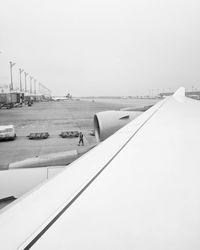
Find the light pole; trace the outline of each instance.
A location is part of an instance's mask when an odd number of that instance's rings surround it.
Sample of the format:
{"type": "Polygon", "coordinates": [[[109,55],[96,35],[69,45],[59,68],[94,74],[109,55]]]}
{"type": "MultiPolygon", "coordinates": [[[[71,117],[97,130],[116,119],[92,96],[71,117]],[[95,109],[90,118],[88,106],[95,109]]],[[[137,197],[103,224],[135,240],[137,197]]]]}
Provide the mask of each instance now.
{"type": "Polygon", "coordinates": [[[12,69],[15,65],[17,63],[15,63],[11,61],[9,62],[10,64],[10,74],[11,80],[10,87],[10,91],[14,90],[13,89],[13,82],[12,69]]]}
{"type": "Polygon", "coordinates": [[[32,81],[33,77],[31,75],[30,77],[30,93],[32,93],[32,81]]]}
{"type": "Polygon", "coordinates": [[[25,81],[25,94],[27,91],[27,83],[26,79],[28,75],[28,73],[24,71],[25,81]]]}
{"type": "Polygon", "coordinates": [[[22,82],[21,75],[23,71],[24,73],[24,70],[20,68],[19,67],[20,79],[20,92],[22,92],[23,91],[22,86],[22,82]]]}
{"type": "Polygon", "coordinates": [[[34,94],[36,94],[36,84],[37,80],[35,78],[34,80],[34,94]]]}

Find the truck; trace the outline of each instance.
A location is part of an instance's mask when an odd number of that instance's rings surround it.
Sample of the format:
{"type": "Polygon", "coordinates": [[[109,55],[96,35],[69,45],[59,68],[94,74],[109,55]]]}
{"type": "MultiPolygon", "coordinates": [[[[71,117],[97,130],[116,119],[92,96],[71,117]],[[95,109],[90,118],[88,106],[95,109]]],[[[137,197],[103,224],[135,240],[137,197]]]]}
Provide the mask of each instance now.
{"type": "Polygon", "coordinates": [[[5,107],[10,108],[12,107],[11,103],[12,105],[12,101],[11,94],[9,93],[0,93],[0,103],[1,107],[5,107]]]}
{"type": "Polygon", "coordinates": [[[0,93],[0,107],[12,108],[13,107],[17,104],[21,104],[20,105],[24,102],[24,93],[0,93]]]}

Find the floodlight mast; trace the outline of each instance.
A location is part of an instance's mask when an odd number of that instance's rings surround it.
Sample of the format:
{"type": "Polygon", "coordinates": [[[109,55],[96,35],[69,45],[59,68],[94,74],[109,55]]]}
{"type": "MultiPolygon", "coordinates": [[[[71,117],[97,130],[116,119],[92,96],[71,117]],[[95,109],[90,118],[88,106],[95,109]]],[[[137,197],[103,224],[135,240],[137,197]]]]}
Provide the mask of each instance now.
{"type": "Polygon", "coordinates": [[[11,61],[9,62],[10,64],[10,76],[11,80],[10,85],[10,91],[13,91],[13,80],[12,69],[15,65],[16,63],[11,61]]]}
{"type": "Polygon", "coordinates": [[[22,80],[21,75],[23,71],[24,73],[24,70],[20,68],[19,67],[20,79],[20,92],[22,92],[23,91],[22,86],[22,80]]]}
{"type": "Polygon", "coordinates": [[[34,93],[36,96],[36,84],[37,80],[35,78],[34,80],[34,93]]]}
{"type": "Polygon", "coordinates": [[[28,73],[24,71],[25,81],[25,94],[27,91],[27,79],[26,79],[29,74],[30,73],[28,73]]]}
{"type": "Polygon", "coordinates": [[[30,93],[32,93],[32,81],[33,77],[31,75],[30,77],[30,93]]]}

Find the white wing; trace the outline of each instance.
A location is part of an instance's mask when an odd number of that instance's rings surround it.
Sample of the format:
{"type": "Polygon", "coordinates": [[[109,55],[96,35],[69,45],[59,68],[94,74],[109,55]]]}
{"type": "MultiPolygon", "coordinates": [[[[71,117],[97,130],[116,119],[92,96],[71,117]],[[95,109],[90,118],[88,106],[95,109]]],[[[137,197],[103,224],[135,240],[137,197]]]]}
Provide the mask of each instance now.
{"type": "Polygon", "coordinates": [[[160,102],[133,121],[88,153],[72,164],[72,166],[53,179],[24,197],[18,200],[0,215],[0,225],[1,245],[5,249],[53,249],[195,249],[200,249],[200,197],[200,171],[198,162],[199,158],[200,138],[199,128],[200,124],[200,102],[185,97],[182,88],[175,95],[160,102]]]}

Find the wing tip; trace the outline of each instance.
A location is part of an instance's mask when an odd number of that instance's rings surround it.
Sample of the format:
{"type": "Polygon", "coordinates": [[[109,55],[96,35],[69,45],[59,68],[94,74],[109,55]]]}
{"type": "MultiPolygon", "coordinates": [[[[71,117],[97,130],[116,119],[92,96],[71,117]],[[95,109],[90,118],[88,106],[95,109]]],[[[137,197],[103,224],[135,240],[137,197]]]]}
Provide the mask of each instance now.
{"type": "Polygon", "coordinates": [[[185,96],[185,88],[183,87],[181,87],[177,90],[176,91],[173,95],[174,98],[178,101],[183,101],[183,100],[185,96]]]}

